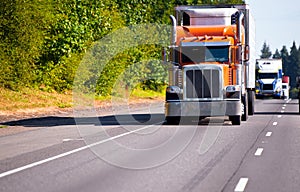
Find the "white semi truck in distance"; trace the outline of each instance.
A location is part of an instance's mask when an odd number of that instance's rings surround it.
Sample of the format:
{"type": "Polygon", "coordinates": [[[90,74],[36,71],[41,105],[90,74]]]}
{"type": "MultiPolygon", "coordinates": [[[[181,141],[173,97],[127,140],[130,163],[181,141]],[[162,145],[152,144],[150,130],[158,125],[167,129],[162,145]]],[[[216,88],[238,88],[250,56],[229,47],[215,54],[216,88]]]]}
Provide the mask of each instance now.
{"type": "Polygon", "coordinates": [[[256,62],[256,78],[257,76],[256,85],[256,96],[257,98],[261,98],[266,96],[276,98],[282,98],[283,94],[282,87],[282,79],[283,75],[282,68],[282,60],[280,59],[257,59],[256,62]]]}

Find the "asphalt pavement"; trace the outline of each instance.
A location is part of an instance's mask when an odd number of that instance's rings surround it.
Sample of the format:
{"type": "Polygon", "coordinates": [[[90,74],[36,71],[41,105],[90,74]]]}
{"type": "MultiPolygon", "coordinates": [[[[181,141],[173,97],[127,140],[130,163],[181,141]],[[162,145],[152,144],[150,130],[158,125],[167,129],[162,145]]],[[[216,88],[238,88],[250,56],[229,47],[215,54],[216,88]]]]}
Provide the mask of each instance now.
{"type": "Polygon", "coordinates": [[[201,192],[238,191],[273,191],[292,192],[299,191],[300,185],[300,123],[297,100],[264,99],[255,101],[255,114],[239,126],[233,126],[227,117],[219,118],[207,118],[198,123],[195,119],[175,125],[165,125],[163,103],[154,104],[150,106],[124,110],[118,110],[111,114],[96,116],[92,113],[83,115],[75,114],[76,118],[59,116],[46,117],[15,121],[5,123],[10,127],[19,126],[29,130],[14,134],[0,137],[0,191],[6,192],[21,191],[63,191],[103,191],[107,192],[124,191],[162,191],[178,192],[189,191],[201,192]]]}

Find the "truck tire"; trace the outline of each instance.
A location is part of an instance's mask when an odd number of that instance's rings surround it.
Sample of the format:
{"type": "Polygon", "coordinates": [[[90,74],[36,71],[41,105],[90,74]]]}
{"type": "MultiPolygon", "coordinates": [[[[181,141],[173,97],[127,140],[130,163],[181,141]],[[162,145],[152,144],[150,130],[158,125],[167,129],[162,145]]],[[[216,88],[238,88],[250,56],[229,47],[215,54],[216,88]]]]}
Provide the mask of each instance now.
{"type": "Polygon", "coordinates": [[[232,125],[240,125],[241,123],[241,116],[230,116],[229,119],[232,123],[232,125]]]}
{"type": "Polygon", "coordinates": [[[248,117],[248,102],[247,91],[244,96],[243,94],[242,97],[243,111],[242,117],[242,121],[247,121],[248,117]]]}
{"type": "Polygon", "coordinates": [[[255,92],[253,90],[249,90],[251,91],[248,91],[248,115],[250,115],[250,116],[254,115],[254,111],[255,99],[255,92]]]}
{"type": "Polygon", "coordinates": [[[178,125],[180,121],[180,117],[174,116],[167,116],[165,119],[166,124],[169,125],[178,125]]]}

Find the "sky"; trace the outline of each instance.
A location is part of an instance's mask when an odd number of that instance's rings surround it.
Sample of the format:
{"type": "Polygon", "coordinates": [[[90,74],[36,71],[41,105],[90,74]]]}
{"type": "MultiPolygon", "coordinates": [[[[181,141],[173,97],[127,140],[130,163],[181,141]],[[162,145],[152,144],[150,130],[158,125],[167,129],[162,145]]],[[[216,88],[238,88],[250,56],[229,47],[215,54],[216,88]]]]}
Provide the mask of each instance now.
{"type": "Polygon", "coordinates": [[[294,40],[298,48],[300,45],[300,0],[286,0],[282,1],[270,0],[246,0],[246,3],[249,4],[253,16],[255,20],[256,28],[256,54],[258,58],[261,53],[261,51],[264,41],[268,44],[273,54],[277,48],[280,51],[285,44],[289,52],[294,40]]]}

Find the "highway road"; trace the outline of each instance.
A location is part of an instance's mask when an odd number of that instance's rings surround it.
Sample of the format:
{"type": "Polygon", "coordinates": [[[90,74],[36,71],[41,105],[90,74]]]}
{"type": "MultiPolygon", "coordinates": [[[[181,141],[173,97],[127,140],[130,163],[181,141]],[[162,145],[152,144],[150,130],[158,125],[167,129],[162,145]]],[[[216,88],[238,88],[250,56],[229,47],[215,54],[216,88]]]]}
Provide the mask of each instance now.
{"type": "Polygon", "coordinates": [[[255,114],[239,126],[232,126],[228,119],[217,118],[205,119],[198,124],[193,120],[176,125],[164,125],[163,102],[142,108],[127,109],[127,111],[118,110],[113,114],[105,114],[97,117],[91,112],[85,112],[75,118],[61,116],[37,118],[5,123],[11,127],[18,126],[30,130],[14,134],[0,137],[0,191],[6,192],[23,191],[37,192],[44,191],[62,192],[69,191],[133,192],[156,191],[183,192],[187,191],[204,192],[222,191],[227,192],[239,191],[258,192],[295,192],[300,190],[300,122],[297,100],[278,100],[266,99],[256,101],[255,114]]]}

